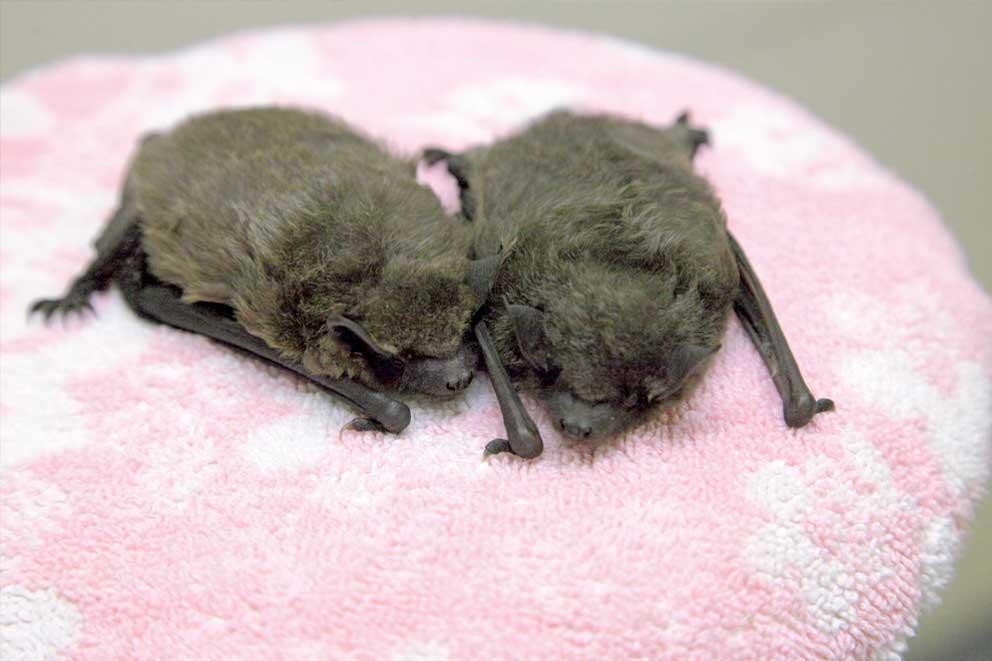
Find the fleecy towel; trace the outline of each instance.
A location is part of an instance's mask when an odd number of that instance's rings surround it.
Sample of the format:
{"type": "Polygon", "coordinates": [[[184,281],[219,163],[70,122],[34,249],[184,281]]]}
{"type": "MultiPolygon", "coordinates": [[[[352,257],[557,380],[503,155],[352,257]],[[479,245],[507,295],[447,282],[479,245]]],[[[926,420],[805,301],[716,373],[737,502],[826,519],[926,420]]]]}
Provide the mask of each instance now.
{"type": "Polygon", "coordinates": [[[898,656],[919,615],[945,585],[990,464],[992,305],[967,273],[960,253],[928,203],[847,140],[787,100],[725,70],[601,37],[512,25],[448,20],[389,20],[245,34],[159,57],[82,57],[20,76],[2,89],[2,303],[0,656],[6,659],[198,658],[468,659],[473,658],[888,658],[898,656]],[[167,127],[193,111],[263,103],[307,105],[338,114],[404,152],[435,143],[455,149],[492,140],[555,106],[616,112],[664,125],[686,107],[715,140],[696,161],[723,199],[732,229],[750,253],[815,395],[835,399],[838,408],[798,432],[785,428],[777,394],[763,364],[735,320],[704,384],[684,406],[595,453],[565,445],[532,401],[547,447],[537,461],[481,457],[484,443],[503,432],[497,406],[483,377],[455,404],[413,406],[413,423],[398,438],[339,432],[354,413],[301,381],[197,337],[138,321],[115,292],[94,298],[99,317],[46,328],[23,314],[31,299],[58,294],[91,257],[89,245],[114,205],[127,159],[142,132],[167,127]]]}

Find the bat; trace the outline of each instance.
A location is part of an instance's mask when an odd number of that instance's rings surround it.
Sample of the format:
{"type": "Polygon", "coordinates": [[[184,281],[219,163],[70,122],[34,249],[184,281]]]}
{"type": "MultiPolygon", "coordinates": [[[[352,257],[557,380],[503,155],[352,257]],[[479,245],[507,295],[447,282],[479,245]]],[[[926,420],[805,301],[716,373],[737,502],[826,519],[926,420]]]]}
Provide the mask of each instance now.
{"type": "Polygon", "coordinates": [[[470,341],[477,311],[487,296],[495,259],[468,260],[470,237],[455,219],[446,216],[435,196],[415,180],[415,164],[391,156],[383,147],[340,120],[324,114],[288,108],[262,107],[212,112],[191,117],[170,130],[143,138],[129,164],[118,207],[95,243],[97,255],[61,298],[36,301],[29,309],[49,317],[91,311],[90,296],[116,282],[129,306],[144,318],[213,338],[300,374],[351,404],[363,415],[349,423],[353,429],[399,432],[410,422],[409,408],[383,391],[411,391],[438,397],[452,397],[470,385],[479,353],[470,341]]]}
{"type": "MultiPolygon", "coordinates": [[[[557,110],[498,143],[457,154],[430,148],[422,154],[429,163],[444,159],[459,187],[463,217],[472,224],[474,254],[490,257],[502,251],[501,262],[482,320],[491,328],[494,345],[512,381],[542,400],[559,430],[569,437],[594,442],[633,427],[659,405],[680,401],[698,380],[720,345],[732,309],[736,312],[771,373],[783,403],[785,421],[791,428],[804,426],[818,413],[833,409],[832,400],[814,398],[804,380],[769,301],[741,246],[729,231],[721,204],[708,182],[692,170],[696,151],[708,142],[708,131],[692,126],[686,113],[664,129],[609,115],[583,115],[557,110]]],[[[489,452],[516,451],[512,443],[492,443],[489,452]]]]}

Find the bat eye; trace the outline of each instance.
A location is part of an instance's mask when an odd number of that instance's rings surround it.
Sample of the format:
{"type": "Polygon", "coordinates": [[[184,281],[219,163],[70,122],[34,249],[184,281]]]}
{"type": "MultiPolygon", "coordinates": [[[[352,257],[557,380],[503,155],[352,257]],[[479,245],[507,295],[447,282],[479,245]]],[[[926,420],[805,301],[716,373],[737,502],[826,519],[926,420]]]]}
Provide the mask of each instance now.
{"type": "Polygon", "coordinates": [[[623,399],[621,405],[623,409],[628,410],[635,408],[638,402],[638,397],[636,393],[630,393],[623,399]]]}
{"type": "Polygon", "coordinates": [[[554,386],[558,381],[562,369],[553,364],[548,363],[545,369],[538,372],[542,383],[547,387],[554,386]]]}
{"type": "Polygon", "coordinates": [[[407,358],[398,354],[388,357],[383,357],[373,354],[364,354],[369,363],[369,366],[375,374],[377,379],[383,382],[392,382],[403,379],[408,367],[408,362],[407,358]]]}

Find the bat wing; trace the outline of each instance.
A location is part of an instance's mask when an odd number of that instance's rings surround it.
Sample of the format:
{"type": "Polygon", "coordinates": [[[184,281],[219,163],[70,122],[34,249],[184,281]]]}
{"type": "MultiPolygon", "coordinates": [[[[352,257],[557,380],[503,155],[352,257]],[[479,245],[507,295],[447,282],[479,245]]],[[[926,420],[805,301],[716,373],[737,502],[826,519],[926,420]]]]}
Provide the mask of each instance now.
{"type": "Polygon", "coordinates": [[[474,328],[503,418],[507,436],[507,440],[497,439],[487,444],[485,454],[490,455],[508,451],[523,458],[535,458],[543,452],[543,441],[535,424],[530,417],[512,386],[508,375],[502,363],[485,322],[480,321],[474,328]]]}
{"type": "Polygon", "coordinates": [[[734,309],[770,372],[783,403],[785,421],[789,427],[803,427],[818,413],[834,409],[834,403],[828,399],[815,399],[804,380],[798,365],[760,282],[740,245],[734,236],[728,232],[730,243],[740,272],[740,282],[738,294],[734,302],[734,309]]]}
{"type": "Polygon", "coordinates": [[[183,302],[181,289],[159,282],[145,269],[143,249],[138,245],[123,270],[115,278],[129,304],[142,317],[204,336],[245,351],[259,358],[294,372],[319,385],[350,404],[371,420],[351,424],[353,429],[363,430],[380,428],[396,434],[406,428],[410,420],[410,410],[405,404],[348,379],[334,379],[309,373],[302,365],[287,360],[262,340],[246,331],[233,317],[229,308],[216,304],[183,302]]]}

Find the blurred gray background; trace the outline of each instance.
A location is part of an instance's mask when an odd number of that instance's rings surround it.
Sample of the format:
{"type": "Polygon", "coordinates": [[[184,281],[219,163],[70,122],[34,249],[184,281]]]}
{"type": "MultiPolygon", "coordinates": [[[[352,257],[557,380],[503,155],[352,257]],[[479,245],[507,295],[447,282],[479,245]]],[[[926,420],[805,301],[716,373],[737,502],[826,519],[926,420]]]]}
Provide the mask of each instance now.
{"type": "MultiPolygon", "coordinates": [[[[379,15],[457,14],[532,22],[605,33],[725,65],[790,96],[867,148],[877,159],[927,194],[961,242],[977,278],[992,291],[992,233],[987,190],[992,184],[992,89],[991,2],[875,3],[831,3],[535,2],[457,2],[434,0],[343,2],[274,2],[266,0],[128,1],[0,0],[0,76],[4,81],[22,71],[76,53],[160,51],[174,49],[232,31],[284,24],[326,22],[379,15]]],[[[992,659],[992,500],[986,499],[943,604],[923,619],[906,659],[992,659]]]]}

